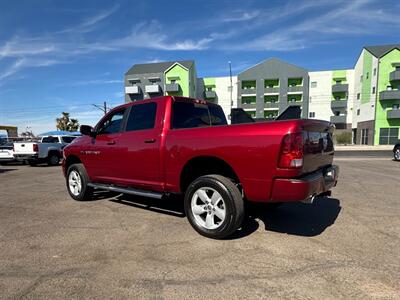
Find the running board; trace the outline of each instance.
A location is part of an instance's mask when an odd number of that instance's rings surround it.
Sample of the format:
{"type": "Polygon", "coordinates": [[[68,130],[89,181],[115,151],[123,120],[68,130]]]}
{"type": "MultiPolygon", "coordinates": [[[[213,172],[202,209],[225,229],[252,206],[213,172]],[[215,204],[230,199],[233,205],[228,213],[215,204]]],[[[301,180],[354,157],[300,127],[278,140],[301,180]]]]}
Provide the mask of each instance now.
{"type": "Polygon", "coordinates": [[[150,191],[141,190],[132,188],[124,187],[119,187],[111,185],[101,184],[92,183],[88,183],[88,186],[91,187],[108,191],[121,193],[134,195],[152,198],[158,199],[162,199],[163,194],[161,193],[150,191]]]}

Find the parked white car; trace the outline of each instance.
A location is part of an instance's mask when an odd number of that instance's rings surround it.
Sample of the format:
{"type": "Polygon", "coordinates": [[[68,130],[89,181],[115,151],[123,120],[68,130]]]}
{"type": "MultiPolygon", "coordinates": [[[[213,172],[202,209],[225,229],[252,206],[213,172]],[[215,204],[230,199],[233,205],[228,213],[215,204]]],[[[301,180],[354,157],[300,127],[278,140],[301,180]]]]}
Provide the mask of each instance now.
{"type": "Polygon", "coordinates": [[[14,156],[13,145],[12,143],[4,143],[6,144],[0,145],[0,164],[5,164],[9,162],[11,162],[15,160],[14,156]]]}
{"type": "Polygon", "coordinates": [[[66,135],[58,136],[43,136],[40,142],[14,142],[14,158],[19,161],[27,161],[31,165],[35,165],[39,163],[46,163],[51,166],[54,166],[59,164],[62,157],[62,149],[76,138],[76,136],[64,136],[66,135]]]}

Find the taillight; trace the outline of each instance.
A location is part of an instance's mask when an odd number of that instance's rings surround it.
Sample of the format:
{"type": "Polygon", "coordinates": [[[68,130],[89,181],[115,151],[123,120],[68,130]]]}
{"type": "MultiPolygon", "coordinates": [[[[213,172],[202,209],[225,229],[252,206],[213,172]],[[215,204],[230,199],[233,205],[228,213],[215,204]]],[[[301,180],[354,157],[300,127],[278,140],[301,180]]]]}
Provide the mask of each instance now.
{"type": "Polygon", "coordinates": [[[299,133],[292,133],[285,135],[282,142],[280,155],[279,162],[279,168],[301,168],[303,165],[303,135],[300,131],[299,133]]]}
{"type": "Polygon", "coordinates": [[[33,144],[33,151],[35,152],[39,152],[39,149],[38,144],[33,144]]]}

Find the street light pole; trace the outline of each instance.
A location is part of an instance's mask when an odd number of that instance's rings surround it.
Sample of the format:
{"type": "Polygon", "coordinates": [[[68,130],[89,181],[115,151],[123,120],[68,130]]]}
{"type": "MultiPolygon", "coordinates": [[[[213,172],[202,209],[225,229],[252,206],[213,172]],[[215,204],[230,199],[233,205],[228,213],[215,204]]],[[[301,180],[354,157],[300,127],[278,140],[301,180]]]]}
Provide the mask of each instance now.
{"type": "Polygon", "coordinates": [[[232,75],[231,61],[228,62],[229,66],[230,80],[230,106],[232,110],[233,99],[232,96],[233,90],[232,75]]]}

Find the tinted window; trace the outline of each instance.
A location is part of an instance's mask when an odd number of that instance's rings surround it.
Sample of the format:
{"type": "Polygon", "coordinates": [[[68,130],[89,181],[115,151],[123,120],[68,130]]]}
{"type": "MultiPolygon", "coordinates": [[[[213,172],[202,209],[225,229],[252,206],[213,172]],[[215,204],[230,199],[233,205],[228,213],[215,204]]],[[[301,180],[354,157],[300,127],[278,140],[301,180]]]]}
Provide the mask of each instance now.
{"type": "Polygon", "coordinates": [[[132,131],[139,130],[150,129],[154,128],[155,120],[156,118],[157,104],[153,102],[150,103],[142,104],[132,106],[128,119],[126,127],[126,131],[132,131]]]}
{"type": "Polygon", "coordinates": [[[222,125],[226,125],[227,123],[225,115],[221,107],[219,106],[213,106],[211,105],[207,108],[209,108],[211,123],[214,126],[222,125]]]}
{"type": "Polygon", "coordinates": [[[62,141],[65,143],[71,143],[75,138],[76,137],[64,136],[66,137],[62,137],[62,141]]]}
{"type": "Polygon", "coordinates": [[[199,127],[210,126],[210,119],[207,105],[188,102],[183,102],[175,101],[173,105],[173,118],[172,127],[176,129],[181,128],[192,128],[199,127]]]}
{"type": "Polygon", "coordinates": [[[122,123],[125,110],[125,109],[116,112],[108,117],[103,123],[99,125],[98,130],[98,134],[110,134],[119,132],[121,128],[122,123]]]}
{"type": "Polygon", "coordinates": [[[45,137],[42,139],[42,143],[57,143],[59,142],[58,137],[54,137],[48,136],[50,137],[45,137]]]}

